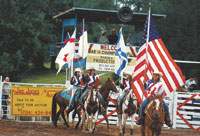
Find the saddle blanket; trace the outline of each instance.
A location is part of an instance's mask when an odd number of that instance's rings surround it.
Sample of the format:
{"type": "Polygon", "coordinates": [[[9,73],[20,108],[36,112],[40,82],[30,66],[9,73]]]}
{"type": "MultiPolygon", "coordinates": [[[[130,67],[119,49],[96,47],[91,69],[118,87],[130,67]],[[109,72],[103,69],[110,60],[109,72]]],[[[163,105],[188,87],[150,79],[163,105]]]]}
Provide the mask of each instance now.
{"type": "MultiPolygon", "coordinates": [[[[64,90],[60,93],[60,95],[61,97],[69,101],[70,101],[72,93],[72,88],[64,90]]],[[[77,93],[76,91],[75,94],[74,100],[76,103],[80,94],[80,88],[77,93]]]]}

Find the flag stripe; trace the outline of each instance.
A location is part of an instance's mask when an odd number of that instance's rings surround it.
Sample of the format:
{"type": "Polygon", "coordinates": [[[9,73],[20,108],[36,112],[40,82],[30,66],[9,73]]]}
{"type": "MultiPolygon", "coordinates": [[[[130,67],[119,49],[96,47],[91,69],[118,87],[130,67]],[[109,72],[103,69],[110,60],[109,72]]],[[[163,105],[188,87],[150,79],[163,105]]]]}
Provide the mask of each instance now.
{"type": "Polygon", "coordinates": [[[163,44],[162,39],[158,39],[158,41],[160,44],[159,49],[160,47],[160,51],[161,49],[163,54],[167,59],[168,57],[168,62],[170,65],[172,69],[173,67],[173,72],[175,72],[176,76],[177,77],[178,77],[180,84],[185,84],[185,79],[183,75],[182,74],[181,70],[180,69],[170,55],[168,51],[164,45],[164,42],[163,44]]]}
{"type": "Polygon", "coordinates": [[[164,72],[161,67],[155,55],[154,56],[154,52],[150,49],[152,48],[148,48],[149,54],[152,56],[148,56],[148,58],[151,64],[155,64],[155,68],[152,69],[157,70],[163,73],[163,78],[165,81],[165,82],[167,85],[170,91],[172,88],[172,87],[169,82],[168,79],[167,79],[165,74],[164,73],[164,72]]]}
{"type": "MultiPolygon", "coordinates": [[[[163,55],[158,47],[158,43],[157,45],[156,41],[153,41],[154,46],[160,56],[161,59],[162,57],[162,60],[170,75],[170,76],[174,82],[175,84],[175,86],[180,86],[180,85],[174,73],[171,68],[167,62],[167,58],[163,57],[165,56],[163,55]]],[[[170,78],[169,80],[171,80],[170,78]]]]}

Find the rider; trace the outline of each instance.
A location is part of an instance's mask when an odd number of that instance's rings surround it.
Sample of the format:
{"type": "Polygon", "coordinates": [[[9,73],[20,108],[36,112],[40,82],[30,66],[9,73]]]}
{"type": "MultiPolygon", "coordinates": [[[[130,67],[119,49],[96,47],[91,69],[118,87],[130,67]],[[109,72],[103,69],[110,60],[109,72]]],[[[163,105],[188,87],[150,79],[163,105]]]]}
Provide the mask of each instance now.
{"type": "Polygon", "coordinates": [[[84,86],[83,77],[82,79],[83,75],[81,78],[80,72],[81,74],[81,69],[80,68],[76,68],[74,72],[74,74],[71,79],[70,84],[73,85],[72,93],[69,104],[69,108],[67,109],[69,109],[73,101],[75,94],[76,90],[79,88],[81,88],[81,86],[84,86]]]}
{"type": "MultiPolygon", "coordinates": [[[[83,103],[83,100],[87,99],[86,98],[87,93],[88,95],[88,90],[91,89],[93,88],[91,87],[98,87],[99,83],[99,77],[96,73],[96,71],[94,67],[92,67],[88,69],[88,72],[90,73],[86,74],[86,76],[84,77],[86,84],[87,82],[88,86],[86,90],[81,97],[81,103],[83,103]]],[[[98,92],[98,96],[100,99],[100,101],[104,108],[105,108],[105,106],[102,95],[98,92]]]]}
{"type": "MultiPolygon", "coordinates": [[[[159,94],[161,95],[165,92],[161,92],[165,90],[161,89],[159,89],[160,85],[161,87],[163,83],[160,80],[163,74],[162,73],[158,71],[154,71],[152,75],[152,79],[150,80],[148,80],[147,84],[145,80],[144,81],[144,87],[145,91],[149,91],[149,95],[143,102],[141,106],[143,106],[140,109],[139,114],[139,118],[136,123],[138,125],[139,125],[144,121],[145,115],[144,111],[146,106],[149,101],[149,98],[153,96],[155,94],[159,94]],[[152,89],[154,85],[155,86],[157,85],[159,86],[157,91],[154,91],[157,89],[152,89]]],[[[172,127],[172,123],[170,119],[170,116],[168,107],[164,100],[163,99],[163,103],[165,111],[165,122],[168,127],[172,127]]]]}
{"type": "Polygon", "coordinates": [[[122,83],[121,80],[119,80],[120,84],[120,88],[124,90],[122,95],[121,95],[119,99],[118,108],[119,108],[119,110],[122,105],[122,103],[127,91],[131,89],[131,84],[132,76],[130,71],[126,71],[128,72],[124,72],[125,76],[125,81],[124,79],[122,83]]]}

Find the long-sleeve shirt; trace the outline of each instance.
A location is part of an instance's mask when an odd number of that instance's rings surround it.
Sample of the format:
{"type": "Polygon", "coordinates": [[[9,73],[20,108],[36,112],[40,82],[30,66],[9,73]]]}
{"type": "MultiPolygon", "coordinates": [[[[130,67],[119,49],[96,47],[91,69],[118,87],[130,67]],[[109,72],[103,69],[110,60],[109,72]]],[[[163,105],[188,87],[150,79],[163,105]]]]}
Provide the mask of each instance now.
{"type": "Polygon", "coordinates": [[[99,76],[95,74],[96,75],[90,75],[88,73],[85,77],[85,79],[88,83],[89,86],[98,86],[99,84],[99,76]]]}
{"type": "Polygon", "coordinates": [[[157,94],[165,96],[164,95],[164,91],[163,82],[161,81],[159,81],[155,83],[154,84],[152,79],[150,80],[148,80],[147,83],[144,84],[145,92],[147,93],[147,97],[152,97],[150,96],[157,94]]]}
{"type": "Polygon", "coordinates": [[[83,86],[84,85],[83,78],[80,76],[74,76],[76,75],[72,76],[70,83],[71,85],[80,86],[80,85],[83,86]]]}
{"type": "Polygon", "coordinates": [[[131,88],[131,81],[125,80],[120,84],[120,88],[124,90],[127,90],[131,88]]]}

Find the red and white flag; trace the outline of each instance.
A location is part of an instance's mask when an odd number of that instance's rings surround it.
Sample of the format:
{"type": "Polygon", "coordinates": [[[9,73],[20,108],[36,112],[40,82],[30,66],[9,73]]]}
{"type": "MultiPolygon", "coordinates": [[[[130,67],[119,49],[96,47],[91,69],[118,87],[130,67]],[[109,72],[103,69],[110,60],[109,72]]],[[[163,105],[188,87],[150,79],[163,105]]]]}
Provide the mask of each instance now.
{"type": "Polygon", "coordinates": [[[159,71],[163,73],[163,78],[162,76],[161,80],[163,83],[164,90],[166,95],[177,89],[179,87],[185,84],[185,79],[179,67],[178,66],[171,57],[158,33],[150,13],[147,17],[144,30],[143,37],[141,44],[142,45],[139,50],[138,53],[132,81],[131,86],[140,104],[142,103],[142,102],[147,96],[148,95],[143,92],[144,90],[144,86],[143,84],[144,76],[146,81],[147,81],[152,78],[152,72],[155,71],[159,71]]]}
{"type": "Polygon", "coordinates": [[[69,41],[68,43],[67,41],[67,45],[66,45],[62,48],[61,49],[55,61],[57,64],[58,62],[59,68],[57,72],[57,74],[59,73],[63,65],[67,63],[69,68],[70,68],[72,60],[73,60],[75,52],[75,41],[76,29],[75,29],[73,34],[69,41]]]}

